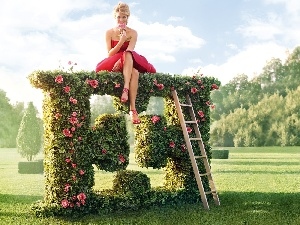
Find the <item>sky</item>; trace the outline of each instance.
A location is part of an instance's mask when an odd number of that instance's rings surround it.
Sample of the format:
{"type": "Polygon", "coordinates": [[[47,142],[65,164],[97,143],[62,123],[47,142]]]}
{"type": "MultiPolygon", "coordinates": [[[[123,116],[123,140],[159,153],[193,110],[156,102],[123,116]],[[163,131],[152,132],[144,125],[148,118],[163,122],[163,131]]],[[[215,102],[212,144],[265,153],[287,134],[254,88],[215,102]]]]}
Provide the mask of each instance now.
{"type": "MultiPolygon", "coordinates": [[[[200,72],[206,76],[212,76],[218,78],[223,85],[239,74],[246,74],[250,79],[260,74],[267,62],[274,58],[279,58],[284,62],[289,52],[300,44],[300,1],[296,0],[187,0],[183,1],[159,0],[129,0],[125,2],[130,6],[131,14],[127,25],[138,32],[138,39],[135,49],[138,53],[146,57],[156,68],[158,73],[190,75],[200,72]]],[[[113,8],[119,1],[87,0],[0,0],[0,89],[5,91],[11,103],[33,101],[35,105],[40,111],[43,97],[42,91],[31,86],[27,77],[35,70],[50,70],[68,66],[68,61],[77,62],[75,70],[94,70],[97,63],[107,56],[105,41],[105,30],[115,26],[115,21],[112,14],[113,8]]]]}

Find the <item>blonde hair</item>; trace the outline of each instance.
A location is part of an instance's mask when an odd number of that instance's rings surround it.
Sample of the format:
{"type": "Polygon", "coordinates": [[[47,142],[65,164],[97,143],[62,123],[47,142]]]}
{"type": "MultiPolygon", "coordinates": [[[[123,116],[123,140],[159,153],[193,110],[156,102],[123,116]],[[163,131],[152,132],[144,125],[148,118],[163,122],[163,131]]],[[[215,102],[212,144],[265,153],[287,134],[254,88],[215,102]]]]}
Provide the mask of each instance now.
{"type": "Polygon", "coordinates": [[[126,3],[120,2],[114,7],[113,14],[114,14],[114,18],[118,12],[119,14],[119,12],[124,14],[128,16],[128,17],[130,16],[130,12],[129,7],[126,3]]]}

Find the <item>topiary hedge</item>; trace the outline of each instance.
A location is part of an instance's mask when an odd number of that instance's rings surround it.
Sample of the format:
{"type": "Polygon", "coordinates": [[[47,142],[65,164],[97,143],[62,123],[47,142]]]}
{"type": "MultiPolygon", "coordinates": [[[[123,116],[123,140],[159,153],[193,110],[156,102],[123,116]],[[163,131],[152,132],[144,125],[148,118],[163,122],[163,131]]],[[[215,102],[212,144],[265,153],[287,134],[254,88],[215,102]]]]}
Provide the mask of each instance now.
{"type": "Polygon", "coordinates": [[[228,159],[229,157],[229,150],[213,150],[211,151],[212,153],[212,158],[215,159],[228,159]]]}
{"type": "Polygon", "coordinates": [[[38,161],[21,162],[18,163],[18,173],[23,174],[43,174],[44,169],[43,164],[43,160],[36,160],[38,161]]]}
{"type": "MultiPolygon", "coordinates": [[[[44,136],[45,195],[43,200],[32,206],[38,216],[52,215],[79,215],[83,213],[96,213],[113,210],[119,207],[124,209],[131,208],[137,208],[148,205],[173,204],[177,202],[199,201],[199,195],[191,164],[185,146],[183,137],[176,110],[170,91],[176,89],[179,96],[183,102],[185,94],[190,94],[208,157],[211,157],[209,140],[210,118],[210,110],[213,106],[210,97],[210,92],[218,87],[220,83],[216,78],[197,75],[192,77],[177,75],[159,74],[140,74],[139,85],[139,91],[136,107],[139,112],[145,111],[151,96],[163,97],[165,101],[165,109],[164,116],[150,115],[141,117],[142,123],[136,126],[135,150],[137,163],[142,167],[166,168],[164,187],[151,189],[146,195],[143,203],[127,193],[120,193],[116,188],[102,191],[94,191],[94,170],[92,164],[96,164],[99,169],[110,171],[124,171],[128,164],[129,147],[127,143],[128,137],[125,124],[124,113],[128,113],[129,105],[121,103],[119,99],[122,93],[123,77],[122,73],[102,72],[96,73],[92,71],[66,72],[59,70],[52,71],[36,71],[29,75],[30,82],[34,87],[42,89],[44,94],[43,106],[44,136]],[[98,117],[94,127],[91,127],[90,98],[93,94],[102,95],[106,94],[113,96],[115,109],[118,113],[114,115],[102,115],[98,117]]],[[[203,165],[199,161],[199,169],[204,171],[203,165]]],[[[209,183],[204,180],[206,189],[209,183]]],[[[187,127],[192,135],[192,129],[187,127]]],[[[128,185],[125,178],[124,185],[128,185]]],[[[130,178],[128,182],[133,182],[130,178]]]]}

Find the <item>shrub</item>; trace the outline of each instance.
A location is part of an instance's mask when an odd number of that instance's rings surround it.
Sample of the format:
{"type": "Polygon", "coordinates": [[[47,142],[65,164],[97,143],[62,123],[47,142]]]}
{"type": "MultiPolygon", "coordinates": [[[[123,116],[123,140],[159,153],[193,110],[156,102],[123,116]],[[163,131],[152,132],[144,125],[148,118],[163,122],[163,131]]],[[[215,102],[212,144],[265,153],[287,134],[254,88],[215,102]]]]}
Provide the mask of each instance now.
{"type": "Polygon", "coordinates": [[[120,194],[131,194],[135,196],[142,196],[146,194],[149,192],[151,187],[150,182],[150,178],[145,174],[139,171],[127,170],[122,170],[117,172],[113,181],[113,191],[120,194]]]}
{"type": "Polygon", "coordinates": [[[212,158],[215,159],[228,159],[229,157],[229,150],[212,150],[212,158]]]}
{"type": "Polygon", "coordinates": [[[44,170],[43,161],[44,160],[37,160],[39,161],[23,162],[19,162],[18,165],[18,173],[23,174],[42,174],[44,170]]]}
{"type": "Polygon", "coordinates": [[[126,123],[124,115],[118,114],[102,114],[96,118],[95,125],[92,129],[89,138],[88,142],[92,153],[92,162],[96,165],[98,169],[113,172],[119,170],[126,169],[129,163],[129,159],[130,147],[128,143],[128,138],[129,136],[126,127],[126,123]]]}

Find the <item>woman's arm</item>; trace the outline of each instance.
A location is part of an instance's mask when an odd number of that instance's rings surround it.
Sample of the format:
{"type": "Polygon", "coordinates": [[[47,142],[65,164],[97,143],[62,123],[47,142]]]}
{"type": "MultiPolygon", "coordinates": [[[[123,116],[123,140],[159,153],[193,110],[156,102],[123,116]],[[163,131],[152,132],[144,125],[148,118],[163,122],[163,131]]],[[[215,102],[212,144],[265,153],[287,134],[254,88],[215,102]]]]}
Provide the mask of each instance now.
{"type": "Polygon", "coordinates": [[[131,51],[133,51],[135,47],[137,40],[137,33],[136,31],[132,29],[132,31],[130,41],[128,46],[126,50],[131,51]]]}
{"type": "Polygon", "coordinates": [[[108,54],[108,56],[112,56],[116,54],[120,49],[124,42],[120,41],[118,43],[113,49],[111,45],[112,37],[113,30],[111,29],[106,32],[106,43],[108,54]]]}

